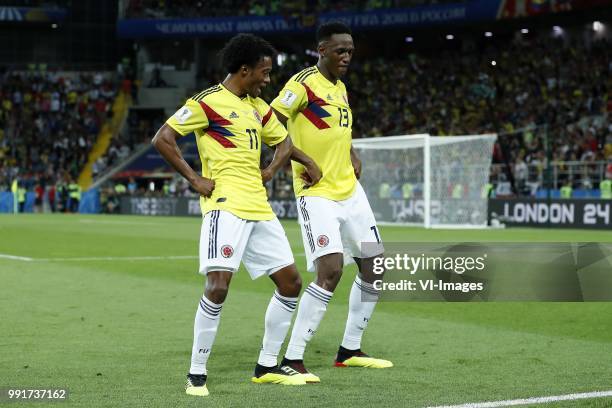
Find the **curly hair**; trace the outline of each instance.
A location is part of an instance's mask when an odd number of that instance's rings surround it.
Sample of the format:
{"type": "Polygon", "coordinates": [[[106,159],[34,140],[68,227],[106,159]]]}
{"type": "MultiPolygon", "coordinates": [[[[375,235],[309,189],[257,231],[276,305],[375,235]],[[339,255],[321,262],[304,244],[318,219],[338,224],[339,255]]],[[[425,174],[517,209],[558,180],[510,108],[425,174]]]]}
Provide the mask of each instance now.
{"type": "Polygon", "coordinates": [[[317,43],[328,40],[335,34],[347,34],[352,35],[352,31],[348,26],[341,22],[337,21],[332,21],[321,25],[318,28],[316,34],[316,39],[317,43]]]}
{"type": "Polygon", "coordinates": [[[220,52],[221,59],[223,67],[230,73],[236,73],[243,64],[254,68],[263,57],[268,57],[273,58],[277,52],[269,42],[257,36],[250,34],[239,34],[232,38],[223,48],[220,52]]]}

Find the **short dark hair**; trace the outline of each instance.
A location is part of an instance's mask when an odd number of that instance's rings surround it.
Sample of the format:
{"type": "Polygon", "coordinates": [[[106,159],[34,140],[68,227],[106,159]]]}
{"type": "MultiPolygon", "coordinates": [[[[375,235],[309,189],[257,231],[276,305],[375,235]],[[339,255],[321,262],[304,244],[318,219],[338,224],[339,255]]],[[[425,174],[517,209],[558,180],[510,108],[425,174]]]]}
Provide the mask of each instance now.
{"type": "Polygon", "coordinates": [[[265,40],[257,36],[250,34],[239,34],[230,39],[220,52],[221,59],[223,67],[230,73],[236,73],[242,65],[246,65],[250,67],[255,67],[262,58],[267,56],[273,58],[277,53],[273,46],[265,40]]]}
{"type": "Polygon", "coordinates": [[[351,29],[345,24],[336,20],[331,22],[325,23],[319,26],[316,33],[316,37],[317,43],[328,40],[335,34],[347,34],[352,35],[351,29]]]}

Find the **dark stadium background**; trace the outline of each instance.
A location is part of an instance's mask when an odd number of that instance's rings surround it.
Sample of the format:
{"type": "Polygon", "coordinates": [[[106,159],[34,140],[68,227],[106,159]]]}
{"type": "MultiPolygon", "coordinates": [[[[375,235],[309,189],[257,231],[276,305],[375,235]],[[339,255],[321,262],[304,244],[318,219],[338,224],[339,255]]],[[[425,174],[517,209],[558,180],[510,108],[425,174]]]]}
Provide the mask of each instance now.
{"type": "MultiPolygon", "coordinates": [[[[355,118],[354,138],[423,133],[438,135],[498,133],[490,179],[490,207],[500,212],[504,204],[524,204],[535,198],[548,205],[558,198],[597,201],[610,195],[607,183],[602,197],[599,184],[612,176],[612,133],[610,122],[610,2],[602,0],[415,1],[389,0],[349,2],[167,1],[125,0],[117,2],[71,1],[2,1],[0,34],[3,46],[0,51],[2,109],[0,119],[0,211],[13,212],[11,187],[17,179],[22,201],[17,210],[41,212],[77,210],[68,191],[72,179],[83,190],[78,212],[131,212],[120,204],[125,197],[193,197],[187,185],[147,145],[157,128],[192,94],[223,79],[216,56],[225,40],[246,26],[267,39],[281,52],[264,98],[270,102],[287,78],[303,67],[317,62],[313,34],[317,21],[341,18],[353,24],[357,51],[346,81],[355,118]],[[399,22],[379,16],[389,9],[399,22]]],[[[272,199],[291,199],[289,168],[268,186],[272,199]]],[[[200,162],[192,139],[184,142],[184,154],[197,169],[200,162]]],[[[400,197],[401,181],[389,180],[391,191],[400,197]]],[[[262,159],[269,160],[269,150],[262,159]]]]}
{"type": "MultiPolygon", "coordinates": [[[[158,407],[203,405],[185,395],[184,384],[192,338],[193,312],[202,293],[203,278],[198,274],[199,199],[149,144],[157,129],[189,96],[223,79],[216,55],[226,41],[240,30],[262,35],[280,51],[265,98],[269,103],[290,75],[317,61],[313,34],[318,23],[340,18],[350,24],[357,49],[346,79],[354,119],[354,139],[430,133],[431,137],[496,133],[489,182],[480,192],[458,183],[449,183],[447,203],[461,212],[469,199],[488,200],[488,229],[422,229],[423,182],[418,180],[407,188],[406,176],[422,176],[422,157],[398,148],[378,164],[382,175],[378,184],[367,188],[369,202],[388,207],[391,202],[405,207],[419,227],[380,225],[384,244],[461,243],[519,243],[524,248],[571,248],[559,262],[577,267],[604,266],[588,287],[576,285],[578,272],[571,270],[564,295],[546,289],[541,302],[450,302],[380,301],[364,339],[369,353],[392,358],[395,368],[365,372],[331,367],[347,314],[347,300],[355,267],[348,266],[305,358],[323,382],[313,387],[262,387],[249,382],[261,338],[264,311],[273,289],[268,279],[251,280],[243,267],[234,277],[210,366],[208,407],[322,406],[483,407],[466,402],[571,395],[567,401],[546,397],[541,407],[612,407],[612,303],[599,301],[611,298],[609,268],[612,216],[612,0],[360,0],[356,1],[164,0],[0,0],[0,404],[10,388],[69,389],[68,406],[158,407]],[[598,250],[596,262],[578,256],[576,242],[598,250]]],[[[267,185],[271,203],[282,222],[304,283],[309,282],[292,189],[289,165],[267,185]]],[[[184,157],[197,169],[200,163],[193,135],[180,141],[184,157]]],[[[459,175],[479,152],[457,153],[451,159],[459,175]]],[[[563,273],[548,264],[542,280],[554,281],[563,273]]],[[[508,261],[520,271],[525,257],[518,255],[508,261]]],[[[524,285],[509,279],[508,288],[520,292],[524,285]]],[[[271,151],[265,150],[262,161],[270,160],[271,151]]]]}

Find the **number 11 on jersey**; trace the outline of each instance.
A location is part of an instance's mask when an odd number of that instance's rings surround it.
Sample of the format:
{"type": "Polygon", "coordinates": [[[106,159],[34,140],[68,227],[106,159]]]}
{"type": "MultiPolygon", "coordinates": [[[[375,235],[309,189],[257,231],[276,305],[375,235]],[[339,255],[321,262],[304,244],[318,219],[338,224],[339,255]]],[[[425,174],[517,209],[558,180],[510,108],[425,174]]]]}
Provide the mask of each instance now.
{"type": "Polygon", "coordinates": [[[258,149],[259,147],[257,131],[256,129],[246,129],[247,134],[248,133],[250,140],[250,149],[258,149]]]}

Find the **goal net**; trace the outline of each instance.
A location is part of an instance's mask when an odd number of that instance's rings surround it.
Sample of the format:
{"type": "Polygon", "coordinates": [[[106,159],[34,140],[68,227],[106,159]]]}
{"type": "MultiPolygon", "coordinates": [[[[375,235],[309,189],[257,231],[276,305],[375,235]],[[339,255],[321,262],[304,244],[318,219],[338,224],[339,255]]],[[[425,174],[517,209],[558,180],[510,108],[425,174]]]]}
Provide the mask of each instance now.
{"type": "Polygon", "coordinates": [[[384,137],[353,140],[353,145],[362,161],[361,183],[365,190],[378,222],[394,224],[423,225],[427,228],[478,228],[487,227],[487,188],[494,144],[496,139],[495,134],[459,136],[430,136],[426,134],[414,135],[384,137]]]}

